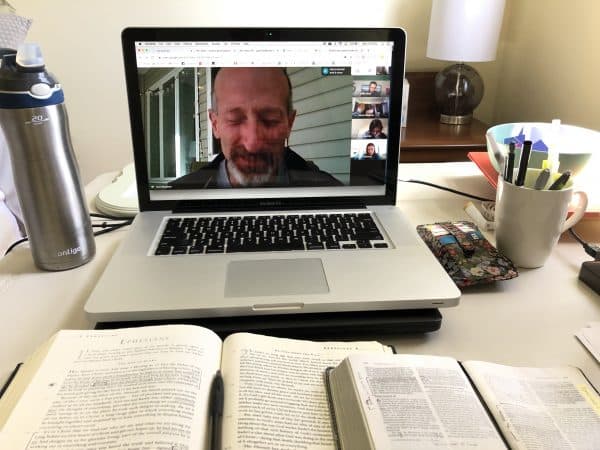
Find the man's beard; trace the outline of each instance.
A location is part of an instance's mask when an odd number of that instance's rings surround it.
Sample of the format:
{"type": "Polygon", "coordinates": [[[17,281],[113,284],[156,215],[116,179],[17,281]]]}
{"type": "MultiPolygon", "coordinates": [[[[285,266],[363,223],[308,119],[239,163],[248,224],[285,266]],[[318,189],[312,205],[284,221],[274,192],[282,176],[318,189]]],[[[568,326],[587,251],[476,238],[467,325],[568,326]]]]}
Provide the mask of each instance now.
{"type": "Polygon", "coordinates": [[[267,152],[253,154],[249,154],[246,150],[240,149],[234,149],[230,158],[227,162],[227,171],[232,185],[238,185],[246,187],[253,187],[272,184],[276,178],[280,163],[280,159],[271,153],[267,152]],[[235,164],[236,156],[248,160],[253,161],[258,164],[258,167],[264,166],[264,170],[249,170],[243,171],[235,164]]]}

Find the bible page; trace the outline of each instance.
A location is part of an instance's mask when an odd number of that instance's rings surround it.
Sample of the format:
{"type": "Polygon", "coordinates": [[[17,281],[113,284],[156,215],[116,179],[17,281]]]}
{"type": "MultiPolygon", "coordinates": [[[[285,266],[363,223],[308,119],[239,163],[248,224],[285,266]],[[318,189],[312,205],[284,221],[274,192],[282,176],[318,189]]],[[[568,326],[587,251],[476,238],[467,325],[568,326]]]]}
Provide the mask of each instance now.
{"type": "Polygon", "coordinates": [[[352,374],[375,449],[437,449],[442,448],[465,449],[506,449],[506,446],[457,361],[447,357],[412,355],[353,355],[348,358],[352,374]]]}
{"type": "Polygon", "coordinates": [[[553,368],[537,368],[515,367],[477,361],[462,363],[493,413],[511,448],[532,450],[549,448],[593,450],[600,447],[600,397],[578,369],[573,367],[553,368]]]}
{"type": "Polygon", "coordinates": [[[326,367],[338,365],[344,357],[353,352],[391,352],[390,348],[375,342],[316,342],[267,337],[245,333],[228,336],[224,343],[222,363],[222,370],[225,388],[225,401],[223,421],[223,450],[232,449],[276,448],[280,450],[293,450],[297,449],[316,450],[335,449],[330,412],[324,379],[326,367]]]}
{"type": "Polygon", "coordinates": [[[209,389],[214,375],[220,364],[221,340],[211,331],[195,326],[176,325],[112,330],[65,330],[58,333],[51,348],[36,374],[16,405],[0,433],[0,448],[21,449],[141,448],[198,449],[206,447],[207,437],[209,389]]]}

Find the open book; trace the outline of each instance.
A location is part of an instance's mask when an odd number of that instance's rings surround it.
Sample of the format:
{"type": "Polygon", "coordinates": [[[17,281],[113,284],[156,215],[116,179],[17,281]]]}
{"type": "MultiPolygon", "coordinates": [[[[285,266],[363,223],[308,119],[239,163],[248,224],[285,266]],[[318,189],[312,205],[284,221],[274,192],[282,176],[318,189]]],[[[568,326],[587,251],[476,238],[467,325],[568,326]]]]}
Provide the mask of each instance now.
{"type": "Polygon", "coordinates": [[[557,368],[533,368],[513,367],[478,361],[460,362],[448,357],[413,355],[373,355],[357,354],[348,356],[338,367],[327,369],[326,380],[335,421],[338,441],[340,449],[438,449],[442,448],[463,449],[600,449],[600,397],[579,369],[569,367],[557,368]]]}
{"type": "Polygon", "coordinates": [[[337,364],[352,352],[390,352],[391,348],[375,342],[316,342],[267,337],[245,333],[232,334],[222,342],[211,330],[195,326],[170,325],[116,330],[61,331],[42,347],[23,365],[0,401],[0,449],[53,448],[59,449],[95,448],[208,449],[210,437],[209,393],[215,373],[220,369],[224,383],[224,404],[221,439],[223,448],[333,449],[335,444],[323,374],[326,367],[337,364]]]}

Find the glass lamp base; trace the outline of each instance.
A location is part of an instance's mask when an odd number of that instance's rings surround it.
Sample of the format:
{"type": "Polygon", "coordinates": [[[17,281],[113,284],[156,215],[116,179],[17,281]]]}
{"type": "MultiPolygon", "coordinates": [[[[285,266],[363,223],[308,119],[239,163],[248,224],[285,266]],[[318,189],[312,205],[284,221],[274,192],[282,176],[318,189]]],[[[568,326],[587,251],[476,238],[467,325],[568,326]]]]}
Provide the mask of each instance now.
{"type": "Polygon", "coordinates": [[[445,68],[436,75],[434,92],[436,101],[440,114],[440,122],[448,124],[467,124],[471,122],[473,110],[478,106],[483,96],[484,88],[482,79],[478,72],[472,67],[463,63],[458,63],[445,68]]]}
{"type": "Polygon", "coordinates": [[[458,116],[454,115],[440,114],[440,122],[445,124],[460,125],[467,124],[471,123],[472,119],[472,114],[458,116]]]}

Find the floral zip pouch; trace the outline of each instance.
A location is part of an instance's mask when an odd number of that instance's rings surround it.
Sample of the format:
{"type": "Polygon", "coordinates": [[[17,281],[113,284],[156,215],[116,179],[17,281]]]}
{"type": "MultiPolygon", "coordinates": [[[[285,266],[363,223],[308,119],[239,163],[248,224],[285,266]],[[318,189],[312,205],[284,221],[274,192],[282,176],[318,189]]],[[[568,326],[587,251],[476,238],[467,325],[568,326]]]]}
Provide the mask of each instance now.
{"type": "Polygon", "coordinates": [[[465,287],[478,284],[489,283],[494,281],[511,279],[518,276],[517,270],[512,261],[500,253],[483,235],[474,223],[467,221],[458,221],[456,222],[441,222],[417,226],[417,231],[458,287],[465,287]]]}

